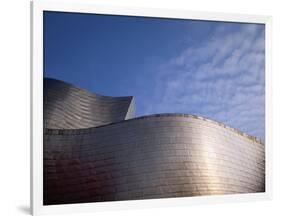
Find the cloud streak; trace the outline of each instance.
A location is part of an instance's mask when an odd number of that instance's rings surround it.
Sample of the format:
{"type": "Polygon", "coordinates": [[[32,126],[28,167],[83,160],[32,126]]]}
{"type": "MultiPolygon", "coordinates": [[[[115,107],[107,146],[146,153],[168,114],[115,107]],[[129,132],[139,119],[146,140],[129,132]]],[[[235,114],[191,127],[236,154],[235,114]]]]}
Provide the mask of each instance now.
{"type": "Polygon", "coordinates": [[[265,37],[263,25],[247,24],[242,24],[234,28],[228,28],[227,24],[221,24],[212,31],[210,35],[194,45],[189,45],[181,52],[167,60],[166,62],[158,65],[154,68],[154,75],[152,78],[155,84],[150,96],[145,101],[146,105],[145,114],[169,112],[191,113],[205,116],[212,119],[219,121],[250,134],[264,139],[265,134],[265,79],[264,75],[265,67],[265,37]]]}

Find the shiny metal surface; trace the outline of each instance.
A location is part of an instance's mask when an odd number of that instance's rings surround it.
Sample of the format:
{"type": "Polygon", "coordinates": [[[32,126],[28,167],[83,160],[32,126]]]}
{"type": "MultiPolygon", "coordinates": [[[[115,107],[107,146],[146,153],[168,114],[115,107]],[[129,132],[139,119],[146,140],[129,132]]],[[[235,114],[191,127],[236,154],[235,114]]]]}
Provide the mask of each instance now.
{"type": "Polygon", "coordinates": [[[58,80],[45,79],[44,84],[44,179],[44,195],[43,199],[44,205],[123,200],[160,198],[226,194],[265,192],[265,162],[264,143],[260,140],[238,130],[212,120],[195,115],[181,114],[159,114],[134,118],[134,97],[110,97],[93,94],[58,80]]]}
{"type": "Polygon", "coordinates": [[[134,104],[133,97],[130,96],[126,97],[113,97],[98,95],[76,87],[72,85],[59,80],[44,78],[44,128],[65,129],[72,129],[93,127],[118,121],[120,121],[134,117],[134,104]]]}
{"type": "Polygon", "coordinates": [[[265,169],[264,146],[263,142],[224,125],[198,116],[177,114],[160,114],[158,115],[142,117],[93,128],[67,130],[45,129],[44,136],[44,204],[55,204],[123,200],[160,198],[224,194],[246,193],[265,192],[265,169]]]}

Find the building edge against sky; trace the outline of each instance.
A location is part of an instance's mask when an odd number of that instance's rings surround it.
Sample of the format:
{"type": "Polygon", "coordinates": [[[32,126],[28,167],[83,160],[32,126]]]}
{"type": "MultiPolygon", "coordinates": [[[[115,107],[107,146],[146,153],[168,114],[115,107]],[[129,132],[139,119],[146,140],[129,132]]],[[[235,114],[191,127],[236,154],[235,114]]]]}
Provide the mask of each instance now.
{"type": "Polygon", "coordinates": [[[113,98],[99,95],[93,94],[59,81],[47,79],[44,84],[44,122],[51,118],[61,117],[61,113],[66,113],[70,110],[70,114],[52,123],[52,127],[48,128],[48,123],[44,123],[44,204],[59,204],[138,199],[161,198],[225,194],[265,192],[265,166],[264,143],[260,140],[220,123],[199,116],[184,114],[162,114],[133,118],[134,102],[132,97],[113,98]],[[51,91],[47,85],[53,86],[51,91]],[[54,92],[46,94],[46,90],[54,92]],[[66,122],[63,126],[60,121],[66,122]]]}
{"type": "Polygon", "coordinates": [[[125,97],[114,97],[98,95],[76,87],[65,82],[49,78],[44,78],[44,128],[65,129],[73,129],[94,127],[114,122],[120,121],[134,117],[134,101],[132,96],[125,97]]]}
{"type": "Polygon", "coordinates": [[[89,91],[111,96],[134,95],[138,105],[136,111],[137,116],[168,112],[191,113],[217,120],[247,133],[265,139],[265,24],[181,19],[162,19],[150,17],[118,16],[73,13],[63,13],[46,11],[44,15],[44,75],[66,81],[89,91]]]}

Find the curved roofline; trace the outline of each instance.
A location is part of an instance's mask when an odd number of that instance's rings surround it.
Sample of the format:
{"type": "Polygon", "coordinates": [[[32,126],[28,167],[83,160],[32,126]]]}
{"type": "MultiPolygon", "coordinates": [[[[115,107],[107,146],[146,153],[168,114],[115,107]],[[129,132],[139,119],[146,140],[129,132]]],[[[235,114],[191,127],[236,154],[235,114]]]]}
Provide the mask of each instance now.
{"type": "Polygon", "coordinates": [[[63,83],[65,85],[70,86],[80,91],[86,92],[86,93],[94,95],[100,97],[112,98],[117,99],[131,98],[132,99],[135,97],[133,96],[112,96],[104,95],[93,92],[90,91],[83,88],[78,87],[75,85],[71,83],[69,83],[65,81],[49,77],[44,77],[44,80],[52,80],[63,83]]]}
{"type": "Polygon", "coordinates": [[[120,124],[127,122],[140,120],[145,119],[149,119],[161,117],[177,117],[190,118],[197,119],[209,122],[229,130],[234,132],[239,135],[244,137],[261,144],[264,144],[264,141],[261,139],[243,132],[240,130],[229,126],[221,122],[205,117],[197,115],[190,114],[176,113],[162,113],[158,114],[155,114],[142,116],[129,119],[117,122],[115,122],[95,127],[86,128],[72,129],[51,129],[45,128],[44,131],[45,133],[52,134],[64,135],[68,134],[68,135],[72,134],[89,133],[94,129],[104,127],[111,125],[120,124]]]}

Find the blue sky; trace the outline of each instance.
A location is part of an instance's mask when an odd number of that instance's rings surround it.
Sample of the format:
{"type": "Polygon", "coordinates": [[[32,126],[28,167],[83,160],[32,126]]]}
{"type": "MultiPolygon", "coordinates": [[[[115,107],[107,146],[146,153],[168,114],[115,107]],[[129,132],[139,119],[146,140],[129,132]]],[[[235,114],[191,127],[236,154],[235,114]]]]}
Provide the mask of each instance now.
{"type": "Polygon", "coordinates": [[[187,113],[201,115],[221,122],[250,134],[264,139],[265,133],[265,32],[264,25],[240,23],[214,22],[188,20],[166,19],[120,16],[111,16],[71,13],[44,12],[44,76],[66,81],[80,87],[99,94],[113,96],[134,96],[136,101],[136,116],[158,113],[187,113]]]}

